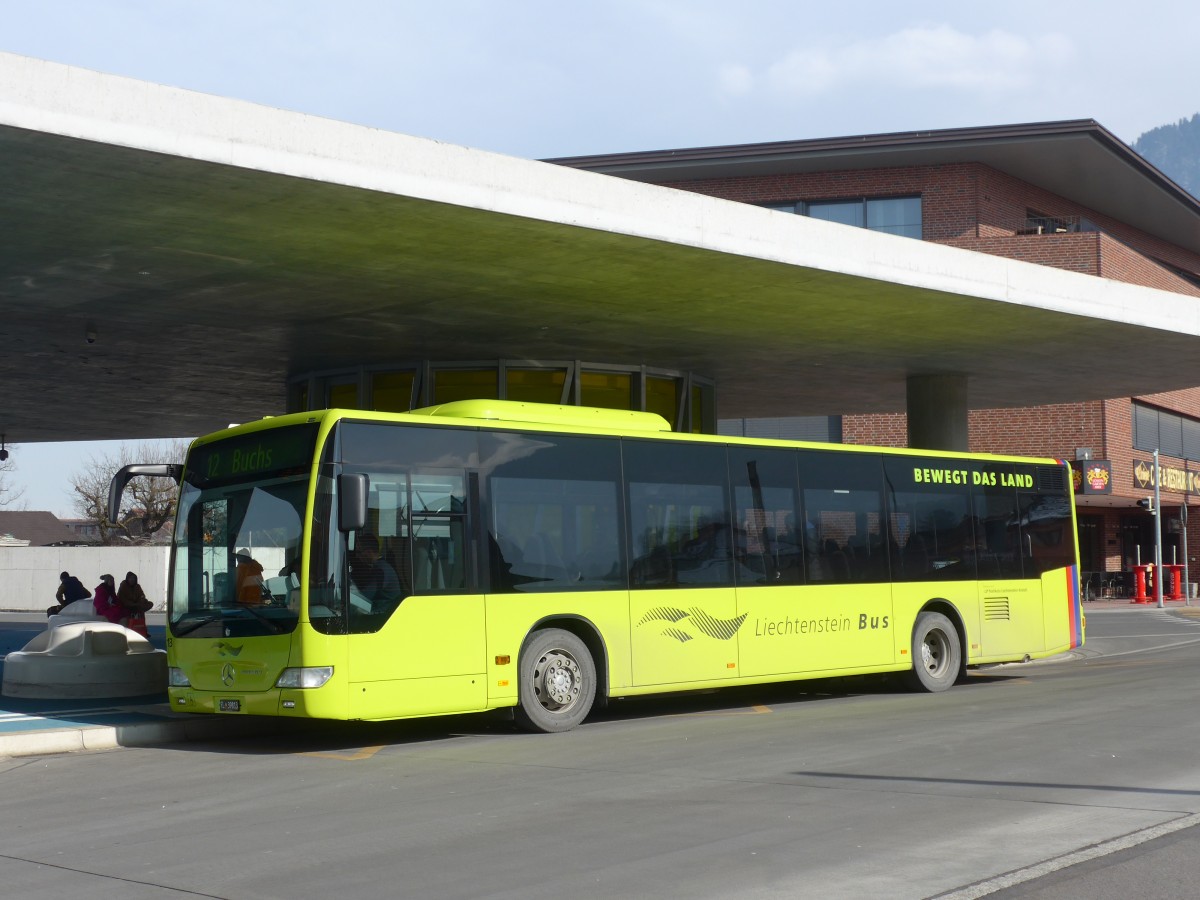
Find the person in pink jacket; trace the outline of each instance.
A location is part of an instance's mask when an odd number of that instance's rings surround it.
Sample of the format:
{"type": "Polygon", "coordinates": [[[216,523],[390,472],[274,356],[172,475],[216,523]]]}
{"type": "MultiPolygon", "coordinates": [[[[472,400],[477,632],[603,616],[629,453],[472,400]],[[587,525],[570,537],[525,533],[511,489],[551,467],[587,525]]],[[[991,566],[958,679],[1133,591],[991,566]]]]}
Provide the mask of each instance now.
{"type": "Polygon", "coordinates": [[[115,580],[111,574],[103,574],[101,578],[101,582],[95,589],[93,593],[93,605],[97,614],[116,624],[124,624],[127,613],[117,600],[115,580]]]}

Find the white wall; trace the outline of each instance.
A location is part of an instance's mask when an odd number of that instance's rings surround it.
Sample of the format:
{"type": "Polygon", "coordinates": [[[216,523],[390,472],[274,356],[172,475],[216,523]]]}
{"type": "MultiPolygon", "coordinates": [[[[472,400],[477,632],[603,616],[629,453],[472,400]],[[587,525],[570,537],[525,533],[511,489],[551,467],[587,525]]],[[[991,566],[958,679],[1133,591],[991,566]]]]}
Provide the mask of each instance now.
{"type": "Polygon", "coordinates": [[[91,591],[98,585],[102,574],[112,574],[118,586],[129,570],[136,573],[147,597],[159,611],[165,608],[167,576],[168,547],[0,547],[0,610],[44,610],[55,603],[55,593],[59,584],[59,574],[65,570],[76,576],[91,591]]]}

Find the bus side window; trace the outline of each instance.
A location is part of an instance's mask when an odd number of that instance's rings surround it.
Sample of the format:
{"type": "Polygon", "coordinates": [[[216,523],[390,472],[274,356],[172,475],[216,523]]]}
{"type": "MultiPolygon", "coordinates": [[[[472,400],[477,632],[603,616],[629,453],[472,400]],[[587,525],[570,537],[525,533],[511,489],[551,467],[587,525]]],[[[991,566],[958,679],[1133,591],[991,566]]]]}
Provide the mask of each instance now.
{"type": "Polygon", "coordinates": [[[978,564],[978,578],[983,579],[1023,578],[1021,543],[1019,527],[1019,513],[1016,494],[1012,488],[986,490],[974,487],[973,505],[976,527],[976,552],[978,564]]]}
{"type": "Polygon", "coordinates": [[[397,575],[401,588],[402,596],[406,597],[412,593],[412,569],[410,543],[408,539],[407,528],[405,525],[396,536],[384,538],[382,542],[383,559],[390,565],[397,575]]]}
{"type": "Polygon", "coordinates": [[[736,548],[735,573],[738,586],[803,583],[804,534],[797,527],[799,509],[795,452],[789,449],[729,447],[729,469],[734,498],[736,548]]]}
{"type": "Polygon", "coordinates": [[[466,503],[464,474],[430,471],[413,473],[411,477],[412,532],[412,584],[416,594],[461,592],[467,589],[466,503]]]}
{"type": "Polygon", "coordinates": [[[1044,572],[1072,565],[1075,561],[1075,545],[1071,520],[1070,501],[1066,495],[1044,494],[1039,495],[1018,493],[1020,511],[1022,556],[1025,562],[1025,577],[1035,577],[1044,572]]]}
{"type": "Polygon", "coordinates": [[[621,551],[621,523],[619,513],[620,444],[617,440],[575,436],[498,433],[484,437],[482,468],[492,469],[486,483],[488,590],[493,593],[609,590],[625,587],[625,571],[621,551]]]}
{"type": "Polygon", "coordinates": [[[684,454],[669,443],[629,440],[623,444],[627,481],[629,527],[630,585],[636,587],[712,587],[733,585],[733,557],[738,538],[732,531],[725,447],[694,445],[684,454]]]}
{"type": "Polygon", "coordinates": [[[883,539],[883,475],[880,457],[873,454],[850,454],[819,451],[799,451],[799,475],[803,490],[803,507],[806,548],[811,547],[815,551],[805,555],[806,574],[808,583],[877,583],[889,580],[889,563],[883,539]]]}

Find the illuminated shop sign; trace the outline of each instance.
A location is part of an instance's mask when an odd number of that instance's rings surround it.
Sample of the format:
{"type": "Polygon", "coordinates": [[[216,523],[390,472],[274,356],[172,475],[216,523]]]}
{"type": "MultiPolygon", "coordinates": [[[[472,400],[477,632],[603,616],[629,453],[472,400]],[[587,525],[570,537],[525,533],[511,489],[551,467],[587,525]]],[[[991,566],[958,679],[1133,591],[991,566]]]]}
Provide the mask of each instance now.
{"type": "MultiPolygon", "coordinates": [[[[1158,469],[1160,474],[1159,485],[1161,490],[1180,493],[1200,493],[1200,472],[1168,466],[1159,465],[1158,469]]],[[[1154,468],[1153,463],[1139,460],[1133,466],[1133,487],[1139,490],[1151,489],[1155,488],[1154,468]]]]}
{"type": "Polygon", "coordinates": [[[1112,469],[1110,460],[1077,460],[1071,462],[1074,493],[1087,495],[1104,494],[1112,494],[1112,469]]]}

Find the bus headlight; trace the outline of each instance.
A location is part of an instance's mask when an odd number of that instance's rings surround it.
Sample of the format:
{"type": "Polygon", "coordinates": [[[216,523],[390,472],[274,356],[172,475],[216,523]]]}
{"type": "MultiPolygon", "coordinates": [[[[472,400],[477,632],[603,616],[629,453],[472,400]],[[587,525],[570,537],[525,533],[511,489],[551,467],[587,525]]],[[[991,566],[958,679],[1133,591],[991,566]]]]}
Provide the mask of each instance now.
{"type": "Polygon", "coordinates": [[[174,667],[168,667],[168,687],[191,687],[190,682],[184,671],[180,668],[174,667]]]}
{"type": "Polygon", "coordinates": [[[333,667],[329,667],[300,667],[284,669],[277,680],[276,687],[283,688],[299,688],[304,689],[319,688],[326,684],[333,675],[333,667]]]}

